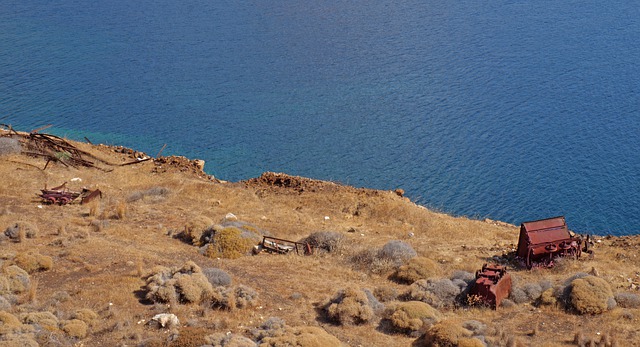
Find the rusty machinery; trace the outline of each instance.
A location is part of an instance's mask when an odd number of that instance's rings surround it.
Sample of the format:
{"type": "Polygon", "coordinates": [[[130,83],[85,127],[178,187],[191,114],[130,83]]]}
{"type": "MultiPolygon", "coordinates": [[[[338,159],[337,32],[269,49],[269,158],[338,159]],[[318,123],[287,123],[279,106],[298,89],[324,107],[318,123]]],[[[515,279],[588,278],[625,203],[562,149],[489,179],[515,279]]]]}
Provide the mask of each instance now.
{"type": "Polygon", "coordinates": [[[521,223],[518,246],[516,256],[524,262],[527,268],[531,269],[534,266],[552,266],[554,259],[558,257],[571,256],[578,258],[581,253],[581,248],[582,239],[571,234],[568,229],[564,216],[550,218],[541,220],[525,222],[521,223]]]}
{"type": "Polygon", "coordinates": [[[472,304],[482,304],[496,309],[501,304],[502,300],[508,297],[511,292],[512,284],[511,275],[507,273],[507,269],[505,266],[484,264],[481,270],[477,270],[475,281],[468,295],[468,302],[472,304]]]}

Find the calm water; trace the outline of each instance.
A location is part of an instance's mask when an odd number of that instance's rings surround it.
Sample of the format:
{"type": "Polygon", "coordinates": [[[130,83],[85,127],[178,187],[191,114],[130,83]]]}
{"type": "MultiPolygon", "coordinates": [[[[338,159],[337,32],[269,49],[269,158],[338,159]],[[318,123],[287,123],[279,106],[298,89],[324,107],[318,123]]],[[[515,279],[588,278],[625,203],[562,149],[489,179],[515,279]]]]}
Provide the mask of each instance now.
{"type": "Polygon", "coordinates": [[[640,234],[640,7],[634,1],[432,1],[405,0],[366,2],[339,0],[203,1],[132,0],[88,1],[3,0],[0,4],[0,121],[27,131],[49,123],[56,126],[47,131],[72,138],[129,146],[154,155],[167,143],[164,153],[206,159],[206,171],[222,179],[240,180],[258,176],[262,171],[276,171],[379,189],[403,188],[415,202],[456,215],[497,219],[514,223],[565,214],[572,230],[602,234],[640,234]]]}

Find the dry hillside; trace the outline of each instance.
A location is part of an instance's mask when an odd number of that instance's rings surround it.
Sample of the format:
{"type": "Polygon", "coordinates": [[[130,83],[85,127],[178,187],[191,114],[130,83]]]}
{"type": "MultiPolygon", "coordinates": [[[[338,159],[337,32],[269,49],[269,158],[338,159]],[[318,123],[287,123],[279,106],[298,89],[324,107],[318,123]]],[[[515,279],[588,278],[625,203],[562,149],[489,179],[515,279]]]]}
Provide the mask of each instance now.
{"type": "Polygon", "coordinates": [[[517,242],[519,227],[503,223],[451,217],[414,204],[399,191],[379,191],[272,173],[243,182],[226,182],[206,175],[194,161],[179,157],[148,158],[145,154],[121,148],[68,141],[78,153],[41,144],[32,135],[1,130],[0,139],[0,346],[436,346],[640,346],[639,237],[597,237],[593,254],[576,260],[564,259],[553,269],[523,269],[509,256],[517,242]],[[498,310],[466,305],[460,296],[473,273],[488,261],[506,264],[515,281],[512,296],[498,310]],[[103,198],[84,204],[46,204],[36,195],[44,188],[66,183],[69,190],[100,189],[103,198]],[[296,241],[306,238],[317,246],[313,255],[250,253],[264,235],[296,241]],[[163,326],[151,318],[161,313],[175,314],[164,316],[163,326]]]}

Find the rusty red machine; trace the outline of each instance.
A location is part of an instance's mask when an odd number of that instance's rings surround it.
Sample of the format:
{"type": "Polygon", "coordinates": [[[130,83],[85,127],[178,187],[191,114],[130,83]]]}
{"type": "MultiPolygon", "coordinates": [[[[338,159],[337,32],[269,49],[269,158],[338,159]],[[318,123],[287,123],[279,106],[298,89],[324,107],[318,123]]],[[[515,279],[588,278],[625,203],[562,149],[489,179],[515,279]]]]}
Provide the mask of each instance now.
{"type": "Polygon", "coordinates": [[[475,282],[468,295],[469,302],[473,304],[482,304],[495,309],[501,304],[502,300],[508,297],[511,293],[512,285],[511,275],[507,271],[506,266],[484,264],[481,270],[477,270],[475,282]]]}
{"type": "Polygon", "coordinates": [[[62,185],[49,189],[41,189],[41,193],[37,195],[46,203],[51,204],[67,205],[66,204],[70,203],[79,197],[81,197],[81,204],[87,203],[97,197],[102,197],[102,193],[99,189],[93,190],[89,190],[83,188],[81,192],[75,192],[68,189],[65,181],[62,185]]]}
{"type": "Polygon", "coordinates": [[[541,220],[525,222],[521,223],[517,252],[516,256],[525,262],[526,267],[530,269],[534,266],[544,266],[548,267],[553,266],[553,260],[558,257],[573,256],[577,258],[581,255],[581,245],[582,241],[580,237],[574,236],[569,232],[564,216],[560,216],[541,220]]]}

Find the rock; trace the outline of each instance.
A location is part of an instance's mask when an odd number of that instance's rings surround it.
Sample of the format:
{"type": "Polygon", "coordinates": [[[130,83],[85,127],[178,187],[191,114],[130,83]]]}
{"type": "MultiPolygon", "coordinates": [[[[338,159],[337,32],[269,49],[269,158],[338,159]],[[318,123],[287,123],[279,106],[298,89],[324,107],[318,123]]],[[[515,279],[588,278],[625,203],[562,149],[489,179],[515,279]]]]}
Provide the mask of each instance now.
{"type": "Polygon", "coordinates": [[[178,327],[180,324],[178,317],[174,314],[162,313],[163,314],[158,314],[153,317],[150,321],[149,323],[157,323],[160,327],[165,328],[171,328],[178,327]]]}
{"type": "Polygon", "coordinates": [[[405,193],[406,192],[402,189],[399,188],[394,190],[394,193],[400,197],[403,197],[405,193]]]}
{"type": "Polygon", "coordinates": [[[205,162],[204,160],[197,159],[193,161],[195,165],[200,171],[202,171],[204,170],[205,162]]]}
{"type": "Polygon", "coordinates": [[[236,221],[238,220],[237,216],[232,213],[227,213],[225,216],[225,221],[236,221]]]}
{"type": "Polygon", "coordinates": [[[592,267],[591,271],[588,273],[590,274],[597,277],[599,276],[599,271],[594,267],[592,267]]]}

